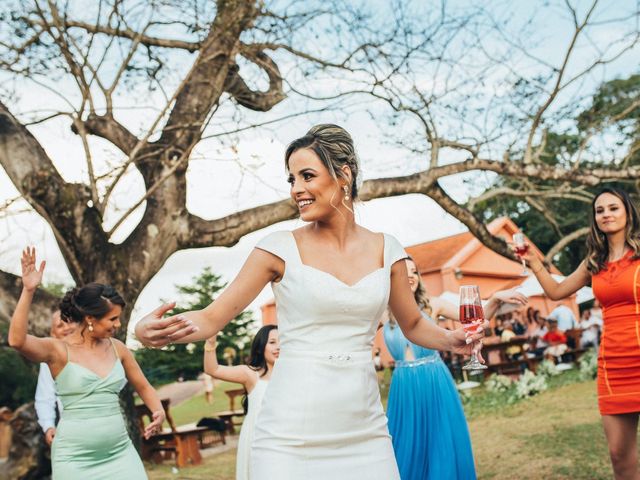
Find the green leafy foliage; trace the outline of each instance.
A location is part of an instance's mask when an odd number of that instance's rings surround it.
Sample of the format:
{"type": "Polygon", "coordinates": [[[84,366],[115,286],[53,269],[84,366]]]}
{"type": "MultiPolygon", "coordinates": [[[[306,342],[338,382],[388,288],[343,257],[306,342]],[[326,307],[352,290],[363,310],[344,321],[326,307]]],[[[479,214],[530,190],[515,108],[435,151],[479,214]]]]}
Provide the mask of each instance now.
{"type": "Polygon", "coordinates": [[[64,296],[67,291],[73,287],[61,282],[48,282],[50,283],[42,284],[42,288],[56,297],[60,299],[64,296]]]}
{"type": "MultiPolygon", "coordinates": [[[[37,382],[38,368],[37,364],[29,362],[17,352],[11,348],[3,345],[0,348],[0,407],[5,406],[13,410],[25,403],[33,401],[37,382]]],[[[8,325],[0,325],[0,338],[6,338],[8,331],[8,325]]]]}
{"type": "MultiPolygon", "coordinates": [[[[203,369],[203,357],[204,349],[203,342],[186,344],[173,344],[161,349],[141,349],[136,352],[136,357],[148,379],[155,384],[174,381],[181,377],[185,379],[195,379],[203,369]]],[[[218,361],[222,364],[228,364],[230,359],[234,364],[242,363],[249,352],[251,336],[251,327],[254,321],[252,312],[247,311],[240,314],[232,320],[218,336],[218,361]],[[234,355],[224,355],[225,352],[234,351],[234,355]]],[[[202,309],[209,305],[226,286],[219,275],[214,274],[208,266],[201,274],[193,278],[192,284],[175,286],[181,296],[180,307],[175,308],[171,314],[176,314],[188,311],[202,309]]]]}

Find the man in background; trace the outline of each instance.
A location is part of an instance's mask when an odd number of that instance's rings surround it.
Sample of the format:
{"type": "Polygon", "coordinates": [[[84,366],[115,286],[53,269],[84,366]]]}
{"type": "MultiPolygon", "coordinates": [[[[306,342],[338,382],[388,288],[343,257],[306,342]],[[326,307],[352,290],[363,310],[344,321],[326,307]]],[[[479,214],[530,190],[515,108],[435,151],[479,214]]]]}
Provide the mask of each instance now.
{"type": "Polygon", "coordinates": [[[559,305],[547,316],[547,320],[552,319],[556,320],[558,330],[565,332],[571,329],[576,328],[577,324],[576,318],[572,310],[568,307],[564,305],[559,305]]]}
{"type": "MultiPolygon", "coordinates": [[[[38,421],[45,435],[45,441],[50,447],[56,434],[56,424],[57,418],[62,411],[62,405],[57,396],[55,388],[55,384],[47,364],[41,362],[35,396],[35,408],[38,421]]],[[[50,336],[56,338],[61,339],[72,333],[77,328],[75,324],[65,322],[61,319],[59,309],[52,314],[50,336]]]]}

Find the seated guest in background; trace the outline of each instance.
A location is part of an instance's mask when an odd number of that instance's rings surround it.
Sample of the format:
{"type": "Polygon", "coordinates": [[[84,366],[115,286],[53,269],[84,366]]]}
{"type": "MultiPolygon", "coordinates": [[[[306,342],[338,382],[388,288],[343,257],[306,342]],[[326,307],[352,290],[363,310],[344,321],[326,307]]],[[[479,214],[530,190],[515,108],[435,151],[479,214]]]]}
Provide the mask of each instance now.
{"type": "Polygon", "coordinates": [[[529,338],[534,337],[536,332],[539,328],[539,323],[538,319],[539,315],[539,310],[535,309],[532,307],[528,307],[526,311],[526,316],[525,314],[526,320],[526,330],[525,335],[529,338]]]}
{"type": "Polygon", "coordinates": [[[544,353],[545,358],[552,360],[557,360],[559,361],[562,356],[567,350],[567,339],[563,332],[559,330],[557,321],[552,318],[547,318],[548,327],[548,331],[541,339],[549,345],[545,350],[544,353]]]}
{"type": "Polygon", "coordinates": [[[527,328],[524,323],[522,319],[522,312],[514,312],[513,317],[511,324],[513,331],[516,335],[524,335],[527,328]]]}
{"type": "Polygon", "coordinates": [[[576,327],[577,323],[575,316],[572,310],[568,307],[564,305],[559,305],[547,316],[547,320],[552,319],[556,320],[558,330],[565,332],[576,327]]]}
{"type": "MultiPolygon", "coordinates": [[[[505,321],[502,326],[503,327],[502,332],[500,337],[502,342],[508,342],[517,336],[513,328],[513,322],[509,321],[505,321]]],[[[517,346],[511,346],[506,349],[505,352],[510,359],[516,359],[520,355],[521,349],[517,346]]]]}
{"type": "Polygon", "coordinates": [[[529,351],[536,356],[542,356],[548,345],[549,344],[542,339],[547,334],[548,330],[546,322],[544,318],[539,315],[539,311],[537,309],[534,313],[535,324],[536,326],[529,337],[530,341],[530,347],[529,351]]]}
{"type": "Polygon", "coordinates": [[[581,347],[585,348],[590,347],[598,347],[601,328],[602,326],[602,317],[592,315],[591,309],[586,309],[583,313],[579,326],[582,330],[581,343],[581,347]]]}
{"type": "MultiPolygon", "coordinates": [[[[46,363],[40,363],[38,379],[35,396],[35,408],[38,422],[44,433],[47,445],[51,446],[56,432],[56,428],[57,418],[62,411],[62,405],[57,396],[54,381],[48,366],[46,363]]],[[[51,320],[50,336],[54,338],[61,339],[72,333],[75,330],[76,324],[70,324],[62,321],[60,314],[60,310],[56,310],[52,315],[51,320]]]]}
{"type": "Polygon", "coordinates": [[[494,330],[495,335],[499,337],[502,337],[502,332],[506,323],[510,322],[512,317],[511,313],[505,313],[507,314],[498,315],[496,316],[494,330]]]}

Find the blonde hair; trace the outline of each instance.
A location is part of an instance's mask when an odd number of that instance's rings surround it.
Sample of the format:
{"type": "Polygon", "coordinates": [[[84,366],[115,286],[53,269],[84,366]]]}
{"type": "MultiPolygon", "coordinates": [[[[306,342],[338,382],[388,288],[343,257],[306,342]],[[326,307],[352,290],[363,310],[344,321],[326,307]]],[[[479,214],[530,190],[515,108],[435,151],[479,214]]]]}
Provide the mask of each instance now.
{"type": "Polygon", "coordinates": [[[608,187],[602,190],[594,197],[591,208],[591,213],[590,231],[586,241],[587,253],[585,261],[587,269],[591,274],[596,274],[605,268],[609,257],[609,246],[606,235],[598,227],[595,218],[595,204],[598,198],[603,194],[608,193],[620,199],[625,209],[626,215],[625,238],[625,242],[633,251],[633,259],[640,259],[640,218],[637,210],[627,193],[620,189],[608,187]]]}

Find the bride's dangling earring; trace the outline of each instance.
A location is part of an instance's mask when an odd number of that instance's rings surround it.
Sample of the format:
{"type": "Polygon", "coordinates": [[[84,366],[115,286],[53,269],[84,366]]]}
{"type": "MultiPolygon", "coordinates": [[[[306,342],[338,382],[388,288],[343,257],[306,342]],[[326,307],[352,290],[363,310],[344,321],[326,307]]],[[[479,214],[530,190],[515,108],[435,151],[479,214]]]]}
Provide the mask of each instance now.
{"type": "Polygon", "coordinates": [[[345,186],[344,184],[343,189],[345,195],[344,200],[349,202],[350,198],[348,191],[348,188],[346,184],[345,186]]]}

